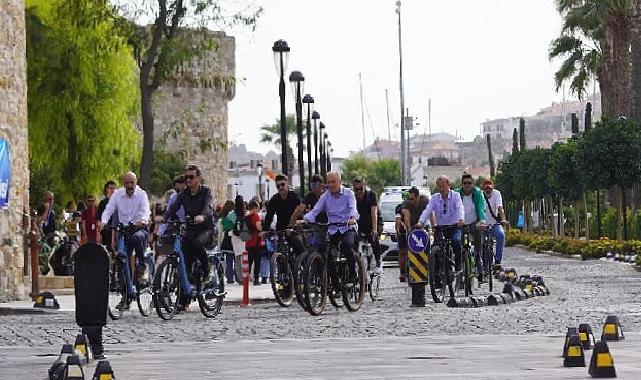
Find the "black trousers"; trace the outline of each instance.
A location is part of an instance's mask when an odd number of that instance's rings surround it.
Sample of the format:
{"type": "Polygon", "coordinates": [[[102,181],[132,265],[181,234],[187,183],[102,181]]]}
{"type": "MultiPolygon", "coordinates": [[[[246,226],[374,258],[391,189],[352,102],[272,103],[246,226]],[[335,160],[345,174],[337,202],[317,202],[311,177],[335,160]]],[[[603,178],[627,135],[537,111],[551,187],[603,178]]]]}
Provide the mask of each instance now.
{"type": "MultiPolygon", "coordinates": [[[[342,256],[346,258],[350,276],[352,278],[354,278],[356,272],[355,269],[355,259],[354,254],[352,250],[356,239],[356,231],[349,229],[342,233],[337,232],[330,236],[330,243],[333,247],[341,243],[341,252],[342,256]]],[[[330,276],[332,276],[333,280],[337,280],[337,276],[336,269],[333,264],[328,267],[330,276]]],[[[337,282],[333,282],[336,284],[337,282]]]]}
{"type": "MultiPolygon", "coordinates": [[[[377,264],[380,264],[381,252],[380,244],[378,236],[374,236],[371,232],[367,234],[364,234],[366,238],[368,243],[371,245],[373,254],[375,258],[377,264]]],[[[357,247],[357,242],[355,242],[354,244],[355,250],[357,247]]]]}
{"type": "Polygon", "coordinates": [[[210,245],[213,234],[213,231],[209,229],[200,229],[189,233],[187,236],[183,237],[182,242],[181,242],[187,268],[187,271],[190,272],[194,261],[196,257],[200,260],[204,275],[208,277],[210,269],[207,256],[206,247],[210,245]]]}
{"type": "Polygon", "coordinates": [[[261,260],[263,253],[263,247],[247,247],[250,274],[253,263],[253,275],[254,283],[259,283],[260,267],[261,260]]]}

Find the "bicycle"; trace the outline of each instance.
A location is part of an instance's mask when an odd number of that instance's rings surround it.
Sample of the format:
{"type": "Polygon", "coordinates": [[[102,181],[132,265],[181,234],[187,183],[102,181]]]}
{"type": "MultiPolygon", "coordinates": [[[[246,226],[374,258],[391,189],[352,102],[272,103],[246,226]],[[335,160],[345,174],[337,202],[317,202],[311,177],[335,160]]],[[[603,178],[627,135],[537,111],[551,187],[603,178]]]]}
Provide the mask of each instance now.
{"type": "MultiPolygon", "coordinates": [[[[354,268],[353,274],[347,263],[347,258],[341,254],[341,244],[332,244],[330,240],[325,256],[317,250],[310,252],[303,273],[303,287],[307,311],[314,316],[320,315],[325,307],[328,294],[328,287],[341,294],[343,303],[350,312],[358,311],[361,307],[363,302],[365,289],[365,271],[363,262],[353,250],[353,246],[351,251],[354,256],[354,268]],[[328,282],[328,273],[330,274],[328,282]]],[[[317,227],[340,226],[345,226],[347,223],[309,223],[317,227]]],[[[332,296],[330,291],[330,300],[332,296]]]]}
{"type": "Polygon", "coordinates": [[[445,238],[444,230],[449,231],[457,226],[437,226],[434,231],[435,235],[440,237],[440,239],[436,239],[429,253],[428,265],[429,271],[428,281],[432,297],[435,303],[443,303],[447,291],[451,299],[454,298],[456,291],[454,283],[455,273],[455,264],[454,255],[452,247],[452,242],[450,238],[445,238]]]}
{"type": "Polygon", "coordinates": [[[473,285],[476,276],[475,269],[475,258],[472,240],[473,230],[472,232],[473,225],[468,225],[463,227],[462,240],[461,238],[462,247],[462,259],[464,264],[463,281],[465,296],[467,297],[472,295],[474,286],[473,285]]]}
{"type": "Polygon", "coordinates": [[[150,279],[153,275],[153,263],[149,263],[150,259],[147,252],[141,261],[140,257],[134,253],[135,267],[134,275],[132,280],[131,270],[125,242],[125,240],[144,227],[138,227],[132,223],[126,224],[120,223],[114,227],[108,227],[117,232],[117,243],[116,248],[111,255],[110,281],[109,288],[109,307],[108,312],[111,319],[116,320],[120,319],[124,311],[129,309],[129,303],[135,299],[140,313],[146,317],[150,315],[153,307],[153,297],[150,280],[143,284],[140,280],[140,273],[147,269],[150,279]]]}
{"type": "Polygon", "coordinates": [[[374,257],[373,248],[369,241],[369,235],[360,232],[357,244],[357,251],[363,262],[363,266],[365,269],[366,275],[365,277],[367,281],[366,285],[369,294],[372,301],[375,301],[379,299],[381,277],[380,273],[375,273],[374,270],[376,267],[376,261],[374,257]]]}
{"type": "Polygon", "coordinates": [[[495,238],[491,232],[493,228],[496,224],[485,226],[482,236],[482,245],[481,254],[484,277],[488,283],[489,291],[493,291],[493,278],[492,267],[494,259],[494,252],[495,238]]]}
{"type": "Polygon", "coordinates": [[[304,267],[304,262],[306,258],[306,252],[296,255],[291,248],[288,241],[288,234],[300,232],[289,229],[275,231],[266,231],[264,234],[268,252],[273,253],[270,262],[270,280],[275,298],[278,304],[283,307],[289,307],[292,303],[295,295],[297,301],[302,308],[305,309],[305,304],[302,293],[302,271],[304,267]]]}
{"type": "Polygon", "coordinates": [[[162,237],[162,241],[168,244],[173,244],[173,250],[159,266],[153,282],[153,295],[154,305],[158,316],[164,320],[171,320],[179,310],[180,303],[188,300],[197,301],[202,314],[208,318],[215,318],[221,310],[226,293],[224,289],[224,269],[221,257],[222,253],[218,251],[207,250],[208,262],[204,264],[196,257],[191,268],[191,281],[187,270],[185,258],[182,249],[182,239],[189,234],[189,227],[192,223],[191,218],[186,217],[185,222],[169,221],[167,230],[172,232],[162,237]],[[210,285],[206,287],[202,281],[204,272],[203,265],[209,265],[214,277],[210,285]]]}

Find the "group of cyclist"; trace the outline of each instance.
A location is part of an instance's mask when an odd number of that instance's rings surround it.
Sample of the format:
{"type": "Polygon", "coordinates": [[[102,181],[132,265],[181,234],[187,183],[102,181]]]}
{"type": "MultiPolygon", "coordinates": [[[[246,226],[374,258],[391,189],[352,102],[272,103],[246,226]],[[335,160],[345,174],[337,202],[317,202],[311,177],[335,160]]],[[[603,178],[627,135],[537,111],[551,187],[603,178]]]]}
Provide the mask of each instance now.
{"type": "MultiPolygon", "coordinates": [[[[267,210],[261,230],[267,232],[276,216],[275,230],[283,230],[311,222],[328,223],[327,239],[319,239],[319,250],[324,252],[327,244],[340,245],[342,254],[347,260],[351,273],[354,269],[354,251],[359,239],[364,239],[371,245],[375,261],[374,273],[383,273],[379,238],[381,220],[376,194],[369,189],[362,178],[353,179],[351,188],[344,186],[340,172],[327,172],[327,185],[318,174],[312,177],[308,194],[302,200],[289,186],[288,177],[281,174],[274,177],[278,192],[267,202],[267,210]]],[[[443,234],[436,234],[435,239],[442,237],[451,239],[457,270],[461,267],[461,238],[463,229],[468,229],[473,237],[476,255],[480,252],[481,231],[486,231],[495,237],[497,244],[494,265],[500,265],[503,253],[505,216],[500,191],[493,189],[492,180],[484,180],[482,190],[474,186],[472,175],[463,174],[461,189],[452,190],[447,176],[440,176],[436,182],[438,192],[429,199],[420,195],[418,188],[410,188],[404,201],[397,209],[397,227],[399,250],[400,281],[405,281],[405,271],[407,256],[407,233],[415,228],[422,228],[429,225],[442,230],[443,234]]],[[[190,217],[188,232],[182,239],[182,247],[188,269],[196,259],[207,264],[207,247],[211,245],[214,234],[213,211],[212,205],[213,199],[211,190],[202,183],[200,167],[189,164],[184,171],[185,188],[173,195],[163,216],[163,221],[176,220],[184,221],[186,215],[190,217]]],[[[133,253],[140,258],[144,255],[148,242],[151,213],[147,193],[137,185],[137,176],[129,171],[122,178],[123,187],[116,190],[110,198],[98,223],[99,230],[109,225],[112,216],[117,215],[119,223],[135,225],[135,232],[126,236],[125,245],[131,268],[135,268],[133,253]]],[[[294,254],[301,255],[305,249],[301,236],[294,232],[287,235],[288,243],[294,254]]],[[[203,265],[203,284],[213,281],[209,266],[203,265]]],[[[477,256],[477,271],[479,283],[484,280],[480,261],[477,256]]],[[[145,282],[149,280],[144,272],[138,272],[139,280],[145,282]]]]}
{"type": "MultiPolygon", "coordinates": [[[[473,240],[478,282],[483,283],[483,265],[481,255],[481,235],[484,230],[496,239],[496,253],[494,257],[494,267],[500,267],[502,259],[505,236],[503,227],[507,226],[500,192],[494,189],[492,180],[487,179],[482,182],[483,190],[475,187],[472,175],[465,173],[461,178],[462,187],[458,189],[452,189],[448,178],[444,176],[438,176],[436,183],[438,192],[434,194],[427,205],[422,211],[416,223],[413,224],[411,212],[404,208],[404,215],[410,214],[405,223],[414,228],[421,228],[428,225],[434,226],[434,237],[437,242],[443,238],[451,240],[455,261],[456,272],[460,271],[462,266],[462,236],[464,230],[468,231],[473,240]]],[[[413,194],[418,197],[418,190],[412,189],[410,193],[410,201],[413,194]]]]}

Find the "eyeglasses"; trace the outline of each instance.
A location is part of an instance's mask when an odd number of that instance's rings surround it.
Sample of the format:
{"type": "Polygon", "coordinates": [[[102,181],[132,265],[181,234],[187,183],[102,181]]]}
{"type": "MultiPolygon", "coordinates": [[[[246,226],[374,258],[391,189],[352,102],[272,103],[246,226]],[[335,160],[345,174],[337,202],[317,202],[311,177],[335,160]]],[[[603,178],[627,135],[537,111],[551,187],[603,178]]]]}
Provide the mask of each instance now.
{"type": "Polygon", "coordinates": [[[192,180],[196,178],[196,176],[194,175],[186,175],[183,177],[187,180],[192,180]]]}
{"type": "Polygon", "coordinates": [[[282,182],[280,183],[276,183],[277,188],[286,187],[287,185],[287,183],[286,182],[282,182]]]}
{"type": "Polygon", "coordinates": [[[461,184],[465,185],[472,185],[472,182],[468,181],[466,181],[461,184]]]}

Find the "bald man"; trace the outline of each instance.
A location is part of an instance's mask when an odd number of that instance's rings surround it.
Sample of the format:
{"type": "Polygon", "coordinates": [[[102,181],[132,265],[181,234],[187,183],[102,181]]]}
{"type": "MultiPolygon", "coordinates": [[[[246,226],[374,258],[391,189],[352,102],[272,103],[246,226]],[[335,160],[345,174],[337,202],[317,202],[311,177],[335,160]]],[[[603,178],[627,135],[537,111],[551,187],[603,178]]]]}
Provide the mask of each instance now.
{"type": "MultiPolygon", "coordinates": [[[[130,261],[130,268],[134,268],[134,260],[133,251],[139,258],[140,262],[144,262],[144,253],[146,249],[148,240],[148,227],[151,213],[147,193],[137,185],[137,176],[132,172],[128,172],[123,175],[122,179],[123,187],[114,192],[101,216],[100,226],[106,225],[113,214],[117,212],[119,222],[125,224],[133,223],[138,227],[135,233],[125,237],[124,241],[125,245],[125,249],[130,261]]],[[[147,281],[146,274],[144,268],[140,270],[140,278],[143,283],[147,281]]],[[[132,278],[132,282],[135,271],[131,270],[132,278]]],[[[122,246],[117,248],[122,251],[122,246]]]]}

